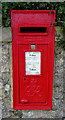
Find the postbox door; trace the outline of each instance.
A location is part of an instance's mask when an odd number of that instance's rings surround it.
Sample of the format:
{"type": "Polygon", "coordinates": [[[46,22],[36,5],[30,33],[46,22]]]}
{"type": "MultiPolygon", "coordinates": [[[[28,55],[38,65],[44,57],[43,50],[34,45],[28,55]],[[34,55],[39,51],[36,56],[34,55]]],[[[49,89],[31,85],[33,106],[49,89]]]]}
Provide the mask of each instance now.
{"type": "Polygon", "coordinates": [[[35,48],[33,49],[31,49],[31,45],[30,44],[22,45],[23,44],[19,45],[18,51],[19,53],[19,83],[20,99],[20,103],[47,103],[48,97],[48,76],[47,78],[48,73],[47,75],[48,69],[48,45],[35,45],[35,48]]]}

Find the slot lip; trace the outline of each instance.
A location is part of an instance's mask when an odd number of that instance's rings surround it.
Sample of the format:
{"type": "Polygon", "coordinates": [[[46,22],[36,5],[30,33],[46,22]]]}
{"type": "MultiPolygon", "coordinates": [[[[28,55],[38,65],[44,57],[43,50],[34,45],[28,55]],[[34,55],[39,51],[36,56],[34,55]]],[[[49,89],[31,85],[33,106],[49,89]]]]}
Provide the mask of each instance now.
{"type": "Polygon", "coordinates": [[[46,24],[20,24],[18,25],[19,29],[21,27],[48,27],[50,25],[46,24]]]}
{"type": "Polygon", "coordinates": [[[43,35],[48,35],[47,31],[46,33],[41,33],[37,32],[39,33],[18,33],[19,36],[23,36],[27,35],[25,36],[34,35],[35,37],[35,35],[39,36],[41,35],[45,36],[43,35]]]}

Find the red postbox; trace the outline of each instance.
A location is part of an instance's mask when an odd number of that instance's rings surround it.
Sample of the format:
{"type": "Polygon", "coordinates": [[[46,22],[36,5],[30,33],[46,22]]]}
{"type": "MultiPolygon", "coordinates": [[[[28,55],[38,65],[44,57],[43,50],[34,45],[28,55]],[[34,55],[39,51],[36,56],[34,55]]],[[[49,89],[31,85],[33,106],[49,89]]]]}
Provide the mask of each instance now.
{"type": "Polygon", "coordinates": [[[53,25],[53,24],[55,21],[55,10],[12,10],[11,13],[11,17],[12,35],[12,50],[13,76],[13,108],[16,109],[52,109],[52,96],[53,74],[54,56],[54,44],[55,32],[55,28],[53,25]]]}

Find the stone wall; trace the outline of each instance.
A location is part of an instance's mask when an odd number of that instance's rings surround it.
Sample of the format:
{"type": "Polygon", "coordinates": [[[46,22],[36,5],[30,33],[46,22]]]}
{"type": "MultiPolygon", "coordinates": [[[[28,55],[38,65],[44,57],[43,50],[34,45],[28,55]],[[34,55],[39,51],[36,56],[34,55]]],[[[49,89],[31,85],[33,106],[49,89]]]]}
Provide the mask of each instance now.
{"type": "MultiPolygon", "coordinates": [[[[30,0],[32,1],[28,0],[14,0],[14,2],[64,2],[64,0],[30,0]]],[[[2,2],[13,2],[13,0],[2,0],[2,2]]]]}
{"type": "Polygon", "coordinates": [[[12,63],[11,65],[12,57],[11,50],[12,50],[10,41],[12,40],[11,35],[11,28],[3,28],[3,35],[2,37],[3,43],[0,43],[0,51],[2,51],[2,56],[0,56],[1,59],[0,60],[1,63],[0,68],[0,88],[1,90],[0,97],[2,108],[2,112],[0,112],[0,116],[2,113],[2,118],[62,118],[64,116],[63,113],[63,109],[64,103],[63,98],[64,100],[63,95],[63,70],[64,72],[63,67],[63,62],[64,64],[63,58],[64,60],[63,55],[65,58],[65,51],[60,47],[58,47],[56,41],[55,44],[55,55],[54,74],[53,91],[53,109],[51,110],[13,110],[12,107],[12,63]],[[8,43],[6,42],[7,40],[8,42],[8,43]]]}

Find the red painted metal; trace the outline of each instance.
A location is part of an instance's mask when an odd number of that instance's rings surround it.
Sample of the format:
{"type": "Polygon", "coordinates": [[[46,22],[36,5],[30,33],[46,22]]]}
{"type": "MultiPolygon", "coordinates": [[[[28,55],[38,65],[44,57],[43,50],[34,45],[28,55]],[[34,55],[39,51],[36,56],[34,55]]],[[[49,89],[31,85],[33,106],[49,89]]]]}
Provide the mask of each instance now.
{"type": "Polygon", "coordinates": [[[52,109],[52,97],[53,79],[53,74],[54,56],[54,47],[55,31],[55,27],[51,24],[55,22],[55,17],[56,11],[54,10],[12,10],[11,13],[11,18],[12,36],[12,57],[13,81],[13,108],[16,109],[40,109],[40,110],[44,109],[48,109],[48,110],[52,109]],[[41,72],[40,75],[26,75],[26,68],[25,53],[28,52],[40,52],[41,54],[40,58],[41,62],[40,71],[41,72]],[[40,31],[43,27],[44,31],[45,32],[37,31],[37,33],[34,29],[35,29],[35,26],[37,30],[40,28],[40,31]],[[31,44],[35,44],[35,49],[31,49],[31,44]],[[26,33],[25,28],[29,30],[26,33]],[[21,31],[21,29],[23,30],[24,28],[24,32],[21,31]],[[31,32],[30,30],[32,29],[33,31],[31,32]],[[51,11],[53,12],[50,12],[51,11]]]}

